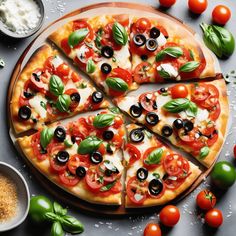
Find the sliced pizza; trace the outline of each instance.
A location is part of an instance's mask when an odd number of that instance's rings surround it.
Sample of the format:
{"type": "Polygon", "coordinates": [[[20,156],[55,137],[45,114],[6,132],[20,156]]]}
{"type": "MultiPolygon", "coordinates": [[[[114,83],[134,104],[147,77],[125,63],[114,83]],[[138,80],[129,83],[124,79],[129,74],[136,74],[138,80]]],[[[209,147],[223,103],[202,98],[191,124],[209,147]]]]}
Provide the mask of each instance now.
{"type": "Polygon", "coordinates": [[[125,204],[127,208],[144,207],[163,205],[174,199],[190,187],[201,173],[200,169],[181,155],[175,152],[158,140],[156,136],[143,127],[133,124],[127,125],[128,136],[128,140],[125,147],[124,154],[124,160],[127,166],[126,181],[126,191],[125,204]]]}
{"type": "Polygon", "coordinates": [[[78,113],[108,107],[109,103],[103,96],[101,92],[96,90],[90,83],[80,77],[76,72],[72,70],[68,64],[63,61],[56,50],[53,50],[49,45],[45,45],[40,48],[33,55],[24,68],[22,72],[17,80],[13,90],[13,93],[10,105],[12,122],[14,128],[16,133],[27,131],[27,130],[39,127],[42,123],[49,122],[68,117],[78,113]]]}
{"type": "Polygon", "coordinates": [[[168,87],[162,88],[157,91],[143,93],[136,96],[128,96],[121,98],[117,98],[115,101],[120,109],[130,115],[133,120],[146,126],[151,130],[167,139],[176,146],[183,149],[194,156],[200,162],[207,167],[211,166],[216,160],[219,152],[224,142],[229,114],[229,110],[226,86],[224,80],[220,79],[212,82],[206,82],[187,84],[178,84],[168,87]]]}
{"type": "Polygon", "coordinates": [[[37,169],[49,179],[60,187],[72,194],[86,201],[98,204],[117,205],[121,205],[121,198],[122,184],[121,179],[123,174],[122,155],[122,151],[125,134],[125,128],[123,124],[123,118],[121,114],[117,114],[103,109],[99,114],[82,117],[77,120],[65,124],[59,123],[55,123],[49,126],[45,126],[43,129],[32,135],[23,137],[17,140],[20,147],[27,158],[37,169]]]}
{"type": "Polygon", "coordinates": [[[137,88],[137,85],[133,81],[131,73],[131,65],[129,47],[129,15],[104,15],[86,19],[81,19],[75,20],[64,25],[58,29],[52,34],[48,38],[54,42],[57,46],[63,50],[66,55],[73,59],[76,64],[91,77],[98,86],[104,90],[111,96],[120,96],[125,94],[126,92],[137,88]]]}

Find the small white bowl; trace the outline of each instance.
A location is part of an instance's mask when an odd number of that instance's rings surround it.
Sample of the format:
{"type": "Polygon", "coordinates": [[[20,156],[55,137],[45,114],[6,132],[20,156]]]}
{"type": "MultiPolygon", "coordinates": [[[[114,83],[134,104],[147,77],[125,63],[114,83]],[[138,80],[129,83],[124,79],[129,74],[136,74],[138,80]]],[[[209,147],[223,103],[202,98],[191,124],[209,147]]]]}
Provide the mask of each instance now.
{"type": "Polygon", "coordinates": [[[18,201],[17,212],[15,216],[11,219],[8,221],[0,222],[0,232],[2,232],[10,230],[18,226],[24,221],[28,214],[30,201],[30,195],[28,186],[24,178],[20,173],[20,172],[10,165],[6,163],[2,162],[0,162],[0,173],[7,176],[12,180],[13,180],[17,187],[17,195],[18,201]]]}

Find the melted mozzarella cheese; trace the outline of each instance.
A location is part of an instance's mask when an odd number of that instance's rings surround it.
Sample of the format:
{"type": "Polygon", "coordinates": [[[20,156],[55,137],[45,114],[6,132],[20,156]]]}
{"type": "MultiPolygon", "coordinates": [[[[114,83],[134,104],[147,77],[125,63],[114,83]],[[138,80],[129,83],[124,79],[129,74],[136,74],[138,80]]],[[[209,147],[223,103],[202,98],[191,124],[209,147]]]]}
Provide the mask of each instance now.
{"type": "Polygon", "coordinates": [[[80,104],[82,104],[86,103],[87,100],[93,91],[90,87],[86,86],[88,87],[81,89],[83,88],[79,89],[78,90],[78,91],[80,95],[80,104]]]}
{"type": "Polygon", "coordinates": [[[69,89],[77,89],[73,81],[71,80],[69,80],[66,85],[65,87],[65,91],[69,89]]]}
{"type": "Polygon", "coordinates": [[[124,97],[124,99],[119,102],[118,103],[119,108],[122,110],[129,112],[131,106],[135,104],[136,104],[135,99],[135,97],[124,97]]]}
{"type": "Polygon", "coordinates": [[[172,99],[171,96],[165,96],[159,95],[158,97],[157,95],[156,102],[158,109],[160,109],[168,102],[172,99]]]}
{"type": "Polygon", "coordinates": [[[170,76],[172,78],[174,78],[178,76],[178,71],[170,64],[168,63],[164,63],[166,64],[161,64],[161,65],[157,67],[157,71],[159,71],[163,70],[167,72],[170,76]]]}
{"type": "Polygon", "coordinates": [[[202,122],[203,121],[207,120],[209,116],[209,112],[205,109],[198,108],[197,117],[196,115],[195,121],[196,125],[202,122]]]}
{"type": "Polygon", "coordinates": [[[39,95],[35,96],[31,99],[29,101],[30,106],[39,114],[41,118],[46,118],[47,114],[47,112],[43,106],[40,104],[47,104],[47,99],[45,99],[42,95],[39,95]]]}
{"type": "Polygon", "coordinates": [[[118,151],[112,155],[106,155],[104,156],[104,160],[108,160],[118,169],[120,173],[122,172],[124,168],[121,162],[121,157],[122,159],[121,153],[122,152],[118,151]]]}
{"type": "Polygon", "coordinates": [[[52,63],[54,67],[55,68],[59,67],[63,62],[63,61],[59,56],[56,56],[52,59],[52,63]]]}
{"type": "Polygon", "coordinates": [[[166,44],[167,42],[167,41],[164,35],[161,33],[159,37],[157,38],[158,46],[162,46],[166,44]]]}
{"type": "Polygon", "coordinates": [[[65,150],[71,155],[77,154],[77,152],[78,146],[75,142],[73,145],[73,146],[65,150]]]}
{"type": "Polygon", "coordinates": [[[86,52],[90,51],[89,50],[86,45],[81,46],[78,50],[77,48],[76,52],[77,58],[83,63],[87,62],[86,61],[85,56],[86,52]]]}
{"type": "Polygon", "coordinates": [[[125,68],[131,68],[131,64],[129,59],[130,57],[130,53],[128,48],[128,44],[127,44],[121,48],[122,49],[118,51],[114,51],[114,57],[116,60],[116,64],[120,66],[118,67],[125,68]]]}

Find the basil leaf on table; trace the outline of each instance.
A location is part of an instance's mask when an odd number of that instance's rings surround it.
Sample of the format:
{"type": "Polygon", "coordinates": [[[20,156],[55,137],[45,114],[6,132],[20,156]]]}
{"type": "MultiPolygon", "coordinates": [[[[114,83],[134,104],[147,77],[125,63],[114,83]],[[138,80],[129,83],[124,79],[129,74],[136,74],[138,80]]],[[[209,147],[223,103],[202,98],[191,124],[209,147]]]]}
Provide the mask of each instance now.
{"type": "Polygon", "coordinates": [[[62,94],[63,94],[64,89],[64,85],[61,79],[61,78],[56,75],[52,75],[50,78],[49,85],[49,89],[52,94],[56,96],[58,96],[62,94]]]}
{"type": "Polygon", "coordinates": [[[83,154],[81,155],[88,154],[89,154],[97,150],[102,142],[102,140],[95,136],[90,136],[88,137],[82,141],[80,143],[77,150],[78,154],[83,154]]]}
{"type": "Polygon", "coordinates": [[[56,108],[61,112],[67,112],[69,111],[69,107],[71,102],[70,96],[66,94],[62,94],[64,95],[60,95],[57,100],[56,104],[56,108]]]}
{"type": "Polygon", "coordinates": [[[78,44],[83,41],[89,32],[90,31],[86,28],[82,28],[80,29],[75,31],[69,35],[68,42],[69,46],[72,48],[78,44]]]}
{"type": "Polygon", "coordinates": [[[190,100],[185,98],[180,98],[176,99],[173,99],[166,103],[163,107],[166,111],[173,113],[178,113],[182,111],[187,110],[189,108],[190,100]]]}
{"type": "Polygon", "coordinates": [[[210,150],[208,146],[204,146],[206,147],[202,147],[200,151],[199,158],[202,159],[203,159],[209,154],[210,150]]]}
{"type": "Polygon", "coordinates": [[[93,60],[91,59],[89,59],[86,66],[86,72],[90,74],[91,74],[95,71],[96,67],[96,66],[93,60]]]}
{"type": "Polygon", "coordinates": [[[52,212],[48,212],[45,214],[45,218],[49,221],[53,222],[58,221],[60,221],[61,218],[59,218],[61,217],[56,214],[52,212]]]}
{"type": "Polygon", "coordinates": [[[179,71],[182,72],[191,72],[197,69],[200,65],[200,63],[195,61],[192,61],[188,62],[180,67],[179,71]]]}
{"type": "Polygon", "coordinates": [[[47,146],[51,141],[54,135],[54,132],[52,128],[48,128],[46,127],[41,131],[40,136],[40,142],[41,146],[45,149],[47,146]]]}
{"type": "Polygon", "coordinates": [[[123,79],[119,78],[113,78],[109,77],[106,79],[106,83],[108,87],[112,89],[117,91],[124,92],[128,90],[128,85],[123,79]]]}
{"type": "Polygon", "coordinates": [[[114,181],[100,188],[101,193],[102,192],[109,191],[116,183],[116,181],[114,181]]]}
{"type": "Polygon", "coordinates": [[[159,164],[163,153],[163,149],[161,148],[159,148],[155,150],[150,153],[148,157],[145,161],[146,164],[150,165],[155,164],[159,164]]]}
{"type": "Polygon", "coordinates": [[[187,115],[187,116],[192,117],[196,117],[198,109],[197,105],[195,103],[190,101],[188,109],[185,111],[187,115]]]}
{"type": "Polygon", "coordinates": [[[109,126],[113,123],[114,119],[114,115],[112,114],[100,114],[96,116],[95,117],[93,123],[94,127],[97,128],[103,128],[109,126]]]}
{"type": "Polygon", "coordinates": [[[156,60],[157,62],[163,60],[167,55],[173,57],[173,58],[177,58],[183,55],[183,50],[179,47],[170,47],[166,48],[158,53],[156,56],[156,60]]]}
{"type": "Polygon", "coordinates": [[[113,25],[112,29],[113,37],[116,43],[120,45],[121,45],[125,46],[128,41],[128,35],[126,30],[120,23],[116,22],[113,25]]]}
{"type": "Polygon", "coordinates": [[[64,236],[65,234],[60,222],[56,221],[52,224],[50,236],[64,236]]]}
{"type": "Polygon", "coordinates": [[[74,234],[82,233],[84,230],[83,224],[75,218],[71,216],[65,215],[67,216],[62,216],[61,220],[60,221],[61,224],[63,229],[68,232],[74,234]]]}
{"type": "Polygon", "coordinates": [[[63,208],[59,203],[55,202],[54,201],[53,206],[54,212],[59,215],[62,216],[67,214],[67,209],[63,208]]]}

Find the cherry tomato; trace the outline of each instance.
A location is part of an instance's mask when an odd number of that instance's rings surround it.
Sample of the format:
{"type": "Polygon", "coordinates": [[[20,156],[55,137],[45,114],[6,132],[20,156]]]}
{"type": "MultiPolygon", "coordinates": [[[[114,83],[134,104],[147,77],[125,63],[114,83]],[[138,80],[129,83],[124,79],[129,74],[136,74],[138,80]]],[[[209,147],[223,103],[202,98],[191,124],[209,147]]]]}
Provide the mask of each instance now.
{"type": "Polygon", "coordinates": [[[66,54],[67,55],[69,55],[71,52],[71,48],[68,43],[68,38],[66,38],[62,40],[61,43],[61,47],[66,54]]]}
{"type": "Polygon", "coordinates": [[[86,174],[85,181],[86,179],[86,183],[90,190],[92,190],[92,192],[98,192],[103,185],[102,183],[98,181],[99,177],[98,173],[96,169],[89,169],[86,174]]]}
{"type": "Polygon", "coordinates": [[[42,149],[40,143],[40,132],[35,133],[32,137],[31,144],[33,151],[35,157],[36,155],[36,158],[40,161],[45,160],[48,156],[47,152],[43,154],[42,151],[42,149]]]}
{"type": "Polygon", "coordinates": [[[117,116],[114,118],[113,128],[114,127],[116,129],[120,128],[120,126],[124,123],[121,117],[117,116]]]}
{"type": "Polygon", "coordinates": [[[192,12],[197,14],[201,14],[206,10],[208,5],[208,1],[206,0],[189,0],[188,3],[189,8],[192,12]]]}
{"type": "Polygon", "coordinates": [[[150,81],[150,77],[147,74],[148,71],[150,70],[151,66],[148,62],[143,62],[139,64],[138,64],[135,69],[134,72],[134,81],[139,84],[146,83],[150,81]]]}
{"type": "Polygon", "coordinates": [[[178,98],[186,98],[188,95],[188,90],[186,86],[187,85],[182,84],[178,84],[172,87],[171,88],[171,95],[173,99],[178,98]]]}
{"type": "Polygon", "coordinates": [[[43,74],[43,70],[41,69],[35,69],[30,78],[30,87],[31,87],[35,90],[43,93],[47,93],[46,92],[48,89],[48,84],[44,82],[42,74],[43,74]],[[37,75],[39,76],[36,76],[37,75]]]}
{"type": "Polygon", "coordinates": [[[145,18],[140,18],[140,20],[139,18],[135,24],[136,30],[141,33],[145,32],[145,31],[150,29],[151,27],[151,21],[150,23],[149,19],[145,18]]]}
{"type": "Polygon", "coordinates": [[[197,206],[203,210],[209,210],[213,208],[214,208],[214,207],[216,203],[216,199],[215,195],[211,192],[209,190],[205,189],[206,190],[202,190],[197,196],[196,200],[197,206]]]}
{"type": "Polygon", "coordinates": [[[236,145],[234,145],[234,149],[233,150],[235,159],[236,157],[236,145]]]}
{"type": "Polygon", "coordinates": [[[159,0],[160,4],[165,7],[170,7],[176,3],[176,0],[159,0]]]}
{"type": "Polygon", "coordinates": [[[139,101],[141,105],[145,110],[150,112],[156,110],[156,95],[153,93],[145,93],[141,95],[140,94],[139,101]]]}
{"type": "Polygon", "coordinates": [[[223,216],[221,211],[215,208],[210,210],[206,213],[205,217],[205,221],[210,227],[217,228],[221,226],[223,222],[223,216]]]}
{"type": "Polygon", "coordinates": [[[89,165],[89,156],[87,155],[82,155],[76,154],[72,156],[71,157],[69,160],[68,164],[68,168],[71,173],[75,175],[76,173],[76,169],[80,166],[87,167],[88,169],[89,165]]]}
{"type": "Polygon", "coordinates": [[[62,165],[58,163],[55,157],[51,157],[50,160],[50,166],[53,172],[57,172],[61,173],[59,172],[64,172],[67,168],[67,164],[62,165]]]}
{"type": "Polygon", "coordinates": [[[59,178],[61,182],[65,185],[70,187],[74,186],[79,182],[79,178],[75,175],[73,175],[69,172],[67,170],[59,174],[59,178]]]}
{"type": "Polygon", "coordinates": [[[125,148],[125,149],[128,153],[130,157],[129,161],[129,165],[132,165],[133,163],[141,158],[141,152],[133,145],[128,143],[125,148]]]}
{"type": "Polygon", "coordinates": [[[109,73],[109,77],[116,77],[120,78],[125,81],[128,85],[131,85],[132,81],[132,77],[131,73],[127,70],[120,68],[114,68],[111,73],[110,75],[109,73]]]}
{"type": "Polygon", "coordinates": [[[84,20],[78,19],[80,20],[77,20],[73,21],[73,31],[75,31],[82,28],[86,28],[90,31],[89,32],[86,37],[87,41],[92,41],[94,37],[94,32],[90,24],[88,23],[84,20]]]}
{"type": "Polygon", "coordinates": [[[213,121],[216,121],[220,115],[221,111],[221,109],[219,101],[218,101],[216,105],[210,110],[209,118],[213,121]]]}
{"type": "Polygon", "coordinates": [[[171,205],[167,205],[169,206],[166,206],[161,210],[160,215],[160,220],[162,224],[166,226],[171,227],[175,226],[178,222],[180,218],[180,214],[179,209],[175,206],[171,205]]]}
{"type": "Polygon", "coordinates": [[[120,177],[121,173],[113,172],[108,176],[104,173],[106,173],[106,170],[108,170],[103,161],[102,163],[100,163],[97,167],[97,174],[98,172],[99,176],[103,176],[104,181],[109,182],[113,182],[120,177]]]}
{"type": "Polygon", "coordinates": [[[168,178],[164,180],[165,186],[167,189],[175,190],[176,189],[181,186],[181,185],[184,181],[184,178],[178,178],[175,180],[171,178],[168,178]]]}
{"type": "Polygon", "coordinates": [[[212,18],[214,22],[221,25],[225,25],[229,20],[231,17],[231,12],[229,8],[227,6],[223,5],[219,5],[215,7],[212,13],[212,18]]]}
{"type": "Polygon", "coordinates": [[[158,224],[154,223],[150,223],[146,225],[143,236],[160,236],[162,235],[161,230],[158,224]]]}
{"type": "Polygon", "coordinates": [[[192,85],[192,89],[191,93],[192,93],[191,97],[194,102],[198,103],[198,104],[202,102],[207,98],[208,98],[209,94],[209,90],[207,85],[205,84],[199,84],[196,86],[197,85],[192,85]]]}

